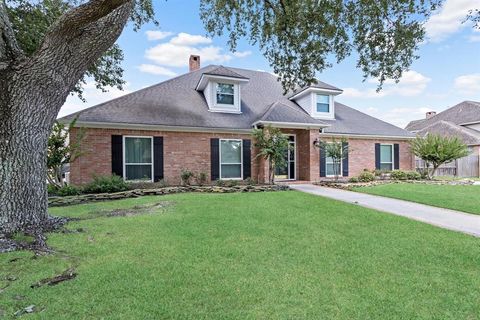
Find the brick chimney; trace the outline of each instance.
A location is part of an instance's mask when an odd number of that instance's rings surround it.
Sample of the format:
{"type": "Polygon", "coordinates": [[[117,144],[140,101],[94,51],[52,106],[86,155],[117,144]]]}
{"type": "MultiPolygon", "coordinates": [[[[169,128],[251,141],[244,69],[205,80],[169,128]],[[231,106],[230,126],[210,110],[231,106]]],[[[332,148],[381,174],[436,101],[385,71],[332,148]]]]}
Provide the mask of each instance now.
{"type": "Polygon", "coordinates": [[[195,71],[199,69],[200,69],[200,56],[198,55],[190,55],[189,62],[189,70],[190,72],[195,71]]]}
{"type": "Polygon", "coordinates": [[[426,112],[426,119],[428,119],[436,115],[436,112],[434,111],[428,111],[430,112],[426,112]]]}

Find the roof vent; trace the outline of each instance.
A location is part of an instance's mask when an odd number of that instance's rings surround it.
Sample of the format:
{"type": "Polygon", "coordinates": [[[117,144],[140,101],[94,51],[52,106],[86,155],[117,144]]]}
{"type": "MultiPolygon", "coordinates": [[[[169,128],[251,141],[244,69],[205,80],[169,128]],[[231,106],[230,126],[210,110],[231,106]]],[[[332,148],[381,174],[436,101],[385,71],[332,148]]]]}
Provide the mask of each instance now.
{"type": "Polygon", "coordinates": [[[435,111],[428,111],[430,112],[426,112],[426,119],[428,119],[433,117],[437,114],[436,113],[435,111]]]}
{"type": "Polygon", "coordinates": [[[200,56],[198,55],[190,55],[189,62],[189,70],[190,72],[195,71],[199,69],[200,69],[200,56]]]}

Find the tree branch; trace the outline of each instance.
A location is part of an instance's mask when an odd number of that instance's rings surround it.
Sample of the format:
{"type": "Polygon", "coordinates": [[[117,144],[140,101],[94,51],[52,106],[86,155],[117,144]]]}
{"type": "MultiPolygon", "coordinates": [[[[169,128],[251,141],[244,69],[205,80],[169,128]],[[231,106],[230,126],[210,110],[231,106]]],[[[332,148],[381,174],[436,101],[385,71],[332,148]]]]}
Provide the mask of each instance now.
{"type": "Polygon", "coordinates": [[[24,55],[18,44],[9,19],[6,7],[4,0],[0,0],[0,64],[6,60],[15,60],[24,55]]]}

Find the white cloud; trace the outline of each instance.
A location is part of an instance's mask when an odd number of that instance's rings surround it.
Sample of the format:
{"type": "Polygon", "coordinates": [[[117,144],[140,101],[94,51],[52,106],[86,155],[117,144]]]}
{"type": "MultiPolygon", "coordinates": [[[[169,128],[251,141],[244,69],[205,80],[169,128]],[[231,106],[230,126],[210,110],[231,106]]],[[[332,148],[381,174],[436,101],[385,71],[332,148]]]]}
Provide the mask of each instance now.
{"type": "Polygon", "coordinates": [[[473,9],[478,9],[480,6],[479,0],[445,0],[443,6],[434,14],[433,14],[425,24],[426,35],[428,39],[434,42],[438,42],[443,40],[466,26],[472,26],[468,23],[463,23],[469,11],[473,9]]]}
{"type": "Polygon", "coordinates": [[[176,73],[169,69],[161,66],[149,64],[142,64],[138,67],[141,72],[148,73],[156,75],[161,75],[169,77],[172,77],[176,75],[176,73]]]}
{"type": "Polygon", "coordinates": [[[149,41],[160,40],[161,40],[170,36],[173,35],[173,32],[161,31],[151,30],[149,30],[145,32],[149,41]]]}
{"type": "Polygon", "coordinates": [[[87,108],[101,103],[107,101],[120,97],[131,92],[130,85],[129,83],[125,83],[123,91],[118,89],[114,87],[105,88],[109,91],[103,92],[95,87],[95,81],[88,81],[84,87],[83,97],[87,100],[84,104],[76,95],[70,95],[67,99],[65,103],[62,107],[59,113],[58,118],[87,108]]]}
{"type": "Polygon", "coordinates": [[[252,54],[252,52],[248,50],[249,51],[238,51],[233,53],[233,57],[234,56],[238,58],[241,58],[246,57],[252,54]]]}
{"type": "Polygon", "coordinates": [[[186,33],[182,32],[170,40],[170,43],[174,45],[183,46],[191,46],[201,44],[208,44],[212,43],[212,40],[206,37],[199,35],[193,35],[186,33]]]}
{"type": "MultiPolygon", "coordinates": [[[[378,98],[395,95],[398,96],[416,96],[423,93],[431,79],[415,71],[411,70],[403,73],[403,75],[398,84],[393,80],[386,80],[381,91],[376,92],[376,88],[367,88],[362,90],[355,88],[345,88],[342,96],[358,98],[378,98]]],[[[379,82],[375,79],[371,79],[366,82],[375,84],[379,82]]]]}
{"type": "Polygon", "coordinates": [[[476,73],[474,74],[463,75],[454,79],[454,85],[455,89],[464,94],[478,94],[480,91],[480,73],[476,73]]]}
{"type": "Polygon", "coordinates": [[[387,109],[380,107],[369,107],[362,110],[364,112],[370,115],[397,126],[403,128],[407,125],[409,121],[420,119],[425,117],[426,112],[433,110],[431,108],[423,107],[399,107],[391,109],[387,109]]]}

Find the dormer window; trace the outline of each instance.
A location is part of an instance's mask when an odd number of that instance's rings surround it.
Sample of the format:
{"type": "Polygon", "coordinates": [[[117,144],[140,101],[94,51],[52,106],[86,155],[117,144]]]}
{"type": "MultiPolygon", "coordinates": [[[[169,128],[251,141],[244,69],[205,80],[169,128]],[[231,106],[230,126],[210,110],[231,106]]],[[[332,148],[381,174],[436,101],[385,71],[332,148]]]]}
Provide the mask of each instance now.
{"type": "Polygon", "coordinates": [[[319,113],[329,113],[330,111],[330,95],[316,94],[316,112],[319,113]]]}
{"type": "Polygon", "coordinates": [[[203,92],[208,106],[208,111],[226,113],[241,113],[241,85],[248,83],[249,79],[228,68],[220,66],[206,73],[203,73],[197,85],[196,90],[203,92]]]}
{"type": "Polygon", "coordinates": [[[216,86],[216,105],[229,105],[233,106],[235,101],[234,86],[233,84],[223,83],[217,83],[216,86]]]}

